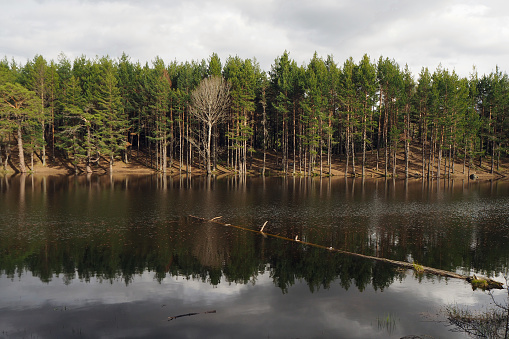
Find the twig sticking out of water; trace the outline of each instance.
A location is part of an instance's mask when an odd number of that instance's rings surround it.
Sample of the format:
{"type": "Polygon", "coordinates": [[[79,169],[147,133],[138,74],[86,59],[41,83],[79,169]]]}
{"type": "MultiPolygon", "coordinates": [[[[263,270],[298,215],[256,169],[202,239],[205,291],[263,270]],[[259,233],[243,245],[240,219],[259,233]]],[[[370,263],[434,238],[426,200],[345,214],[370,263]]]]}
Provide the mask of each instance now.
{"type": "Polygon", "coordinates": [[[260,233],[263,233],[264,228],[268,222],[269,221],[265,221],[265,222],[260,230],[260,233]]]}

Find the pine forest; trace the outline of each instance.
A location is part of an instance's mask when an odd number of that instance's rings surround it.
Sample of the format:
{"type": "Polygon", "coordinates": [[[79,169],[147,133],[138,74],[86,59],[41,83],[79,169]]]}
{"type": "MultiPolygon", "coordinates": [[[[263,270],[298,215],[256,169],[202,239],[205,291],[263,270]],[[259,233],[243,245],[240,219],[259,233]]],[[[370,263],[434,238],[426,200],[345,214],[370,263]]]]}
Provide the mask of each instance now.
{"type": "Polygon", "coordinates": [[[329,176],[332,165],[340,163],[346,176],[365,176],[368,167],[386,177],[415,176],[426,178],[446,177],[457,172],[468,174],[481,166],[488,166],[490,173],[498,172],[501,161],[507,157],[509,136],[509,77],[497,68],[491,74],[479,75],[474,69],[467,79],[439,65],[434,71],[424,68],[415,77],[406,66],[400,65],[392,59],[381,57],[375,60],[366,55],[358,62],[350,58],[340,64],[330,56],[324,58],[314,54],[307,64],[299,65],[285,52],[276,58],[268,72],[261,69],[256,59],[243,59],[237,56],[222,60],[215,53],[201,61],[167,63],[157,56],[151,63],[134,62],[125,54],[116,60],[107,56],[91,59],[84,56],[71,60],[62,53],[56,61],[37,55],[23,65],[5,58],[0,61],[0,165],[6,171],[15,155],[18,172],[31,172],[35,161],[47,162],[62,158],[77,174],[96,172],[98,162],[108,163],[111,171],[115,162],[129,163],[134,161],[161,173],[189,173],[196,167],[203,173],[216,174],[219,166],[239,175],[249,174],[253,157],[263,164],[259,174],[265,174],[267,155],[275,155],[281,173],[304,176],[329,176]],[[418,157],[420,166],[418,171],[410,170],[410,163],[418,157]]]}

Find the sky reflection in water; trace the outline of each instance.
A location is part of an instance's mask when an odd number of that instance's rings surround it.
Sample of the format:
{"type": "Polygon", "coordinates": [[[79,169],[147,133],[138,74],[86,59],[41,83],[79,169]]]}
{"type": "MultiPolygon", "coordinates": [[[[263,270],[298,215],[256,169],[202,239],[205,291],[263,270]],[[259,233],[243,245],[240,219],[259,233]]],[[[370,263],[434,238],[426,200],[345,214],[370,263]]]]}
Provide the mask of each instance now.
{"type": "Polygon", "coordinates": [[[440,306],[449,303],[465,305],[485,304],[489,301],[484,293],[475,293],[463,281],[452,281],[441,283],[425,279],[419,283],[412,275],[400,282],[396,282],[382,292],[367,288],[362,292],[355,288],[345,290],[335,283],[328,289],[311,293],[305,282],[300,281],[290,288],[286,294],[275,288],[268,274],[258,276],[256,284],[230,284],[222,282],[215,287],[205,282],[174,277],[168,277],[159,283],[154,280],[153,274],[146,272],[135,278],[127,287],[123,282],[99,283],[94,279],[88,283],[77,280],[66,286],[57,278],[46,284],[41,284],[36,278],[25,275],[21,280],[0,278],[0,291],[2,303],[0,310],[0,327],[6,337],[29,336],[33,334],[41,338],[79,336],[91,338],[106,337],[163,337],[168,336],[181,338],[197,336],[202,337],[284,338],[295,337],[305,338],[326,337],[365,338],[396,338],[410,334],[424,334],[434,337],[462,338],[464,335],[448,332],[445,324],[432,321],[444,319],[436,314],[440,306]],[[167,317],[194,312],[202,312],[216,309],[216,314],[204,314],[167,321],[167,317]],[[385,320],[388,315],[395,321],[390,332],[378,323],[379,319],[385,320]]]}

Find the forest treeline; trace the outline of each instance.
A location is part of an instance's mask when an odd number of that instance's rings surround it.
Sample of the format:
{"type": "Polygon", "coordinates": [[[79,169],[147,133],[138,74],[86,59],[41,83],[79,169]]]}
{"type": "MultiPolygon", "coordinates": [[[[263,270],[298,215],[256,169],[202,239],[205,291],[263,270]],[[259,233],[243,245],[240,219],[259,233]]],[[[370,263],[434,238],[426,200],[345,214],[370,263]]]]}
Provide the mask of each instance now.
{"type": "Polygon", "coordinates": [[[47,158],[62,157],[78,171],[92,172],[99,159],[108,159],[112,170],[114,161],[129,162],[143,151],[146,165],[164,173],[168,171],[190,172],[193,165],[203,166],[210,173],[220,164],[239,174],[247,174],[249,160],[255,152],[263,155],[263,173],[267,151],[276,152],[283,172],[302,175],[329,175],[333,160],[340,158],[346,175],[365,175],[367,152],[375,158],[374,167],[386,176],[396,176],[397,166],[404,168],[405,178],[416,173],[409,173],[410,145],[415,145],[422,160],[422,177],[441,177],[455,172],[454,163],[463,163],[463,173],[488,160],[492,173],[497,170],[500,158],[507,156],[509,135],[509,77],[499,70],[480,76],[475,71],[466,79],[440,66],[433,71],[423,67],[416,80],[407,67],[400,66],[394,60],[382,57],[373,62],[366,54],[358,63],[350,58],[340,65],[330,56],[323,58],[315,53],[306,65],[298,65],[286,51],[277,57],[268,73],[262,70],[256,60],[230,57],[223,63],[215,52],[207,60],[165,63],[159,56],[150,63],[133,62],[125,53],[117,60],[107,56],[91,59],[81,56],[71,60],[62,53],[56,62],[38,55],[24,64],[0,60],[0,161],[6,169],[15,145],[19,154],[19,171],[28,172],[37,156],[45,166],[47,158]]]}

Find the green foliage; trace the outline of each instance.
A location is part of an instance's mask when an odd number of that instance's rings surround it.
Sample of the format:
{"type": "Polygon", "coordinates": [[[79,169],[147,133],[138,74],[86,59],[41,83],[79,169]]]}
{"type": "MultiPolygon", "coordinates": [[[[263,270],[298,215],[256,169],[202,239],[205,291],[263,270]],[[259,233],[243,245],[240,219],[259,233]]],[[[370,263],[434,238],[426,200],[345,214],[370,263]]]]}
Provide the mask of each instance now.
{"type": "Polygon", "coordinates": [[[11,67],[6,57],[4,59],[0,60],[0,85],[10,82],[10,83],[14,83],[16,80],[16,71],[15,67],[11,67]]]}
{"type": "Polygon", "coordinates": [[[416,262],[412,263],[414,270],[417,274],[421,274],[424,273],[424,267],[416,262]]]}
{"type": "Polygon", "coordinates": [[[210,56],[209,61],[207,75],[212,76],[221,76],[222,72],[222,67],[221,62],[219,56],[215,53],[214,53],[210,56]]]}
{"type": "MultiPolygon", "coordinates": [[[[99,157],[109,158],[110,162],[122,155],[127,162],[135,143],[149,152],[152,166],[162,170],[172,158],[194,162],[192,148],[200,125],[190,114],[191,93],[205,77],[223,75],[231,87],[231,103],[228,119],[215,127],[212,135],[215,154],[242,172],[246,172],[249,149],[275,150],[282,159],[283,170],[287,172],[307,165],[311,176],[314,164],[322,163],[323,152],[327,153],[329,165],[333,154],[355,160],[361,151],[363,168],[367,151],[383,152],[386,171],[392,169],[396,175],[398,153],[403,150],[408,160],[410,142],[421,144],[423,158],[432,169],[444,168],[436,162],[449,153],[455,160],[462,159],[472,167],[476,158],[478,168],[486,157],[493,162],[509,153],[509,77],[498,69],[492,73],[480,76],[474,71],[468,80],[440,66],[433,73],[424,67],[415,81],[407,66],[401,67],[392,59],[381,57],[374,63],[366,54],[357,62],[350,57],[339,67],[331,55],[324,59],[315,52],[309,63],[299,66],[286,51],[275,59],[268,73],[263,72],[256,60],[230,56],[223,65],[217,54],[213,52],[207,60],[166,63],[157,56],[151,64],[141,65],[124,54],[117,60],[106,57],[90,59],[83,55],[71,61],[62,53],[55,62],[38,55],[21,66],[4,58],[0,63],[0,85],[18,84],[36,94],[38,115],[23,129],[27,151],[44,153],[47,146],[58,150],[73,163],[92,162],[99,157]]],[[[12,139],[12,117],[1,122],[0,143],[4,144],[12,139]]]]}
{"type": "Polygon", "coordinates": [[[18,142],[18,146],[20,166],[19,170],[24,173],[25,172],[24,147],[32,153],[37,148],[42,146],[42,141],[37,137],[41,135],[38,133],[39,123],[42,119],[35,93],[29,90],[17,83],[7,83],[0,86],[0,136],[4,137],[8,134],[15,134],[18,142]]]}

